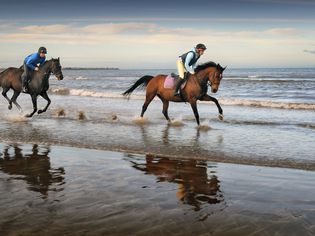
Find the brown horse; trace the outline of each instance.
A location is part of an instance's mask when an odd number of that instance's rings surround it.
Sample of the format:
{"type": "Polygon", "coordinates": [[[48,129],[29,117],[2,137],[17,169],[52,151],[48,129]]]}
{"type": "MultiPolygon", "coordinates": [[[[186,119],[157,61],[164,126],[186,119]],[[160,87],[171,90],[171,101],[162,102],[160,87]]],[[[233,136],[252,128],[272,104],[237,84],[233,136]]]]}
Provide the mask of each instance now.
{"type": "Polygon", "coordinates": [[[153,99],[156,95],[160,98],[163,103],[163,110],[162,112],[167,120],[170,121],[168,114],[169,101],[178,102],[188,102],[190,103],[195,116],[196,121],[198,125],[200,124],[198,111],[197,108],[197,100],[204,101],[211,101],[215,103],[218,109],[219,113],[219,117],[222,121],[223,117],[223,112],[221,107],[217,99],[208,95],[207,92],[208,86],[207,88],[208,82],[211,87],[211,90],[214,94],[218,91],[221,79],[222,79],[222,74],[226,67],[222,68],[220,65],[213,62],[207,62],[196,67],[195,74],[191,75],[188,80],[185,87],[181,92],[181,96],[174,96],[174,89],[170,89],[164,88],[164,83],[167,76],[165,75],[158,75],[154,77],[148,75],[144,76],[137,81],[127,90],[122,94],[125,96],[130,95],[138,86],[142,85],[146,86],[146,98],[144,104],[142,108],[141,116],[142,118],[148,106],[153,99]]]}
{"type": "MultiPolygon", "coordinates": [[[[38,95],[42,96],[48,103],[44,109],[38,111],[38,115],[46,111],[51,102],[47,94],[47,90],[49,89],[49,78],[51,73],[55,74],[58,80],[63,80],[63,75],[61,70],[60,59],[57,59],[52,59],[47,61],[40,67],[38,72],[36,71],[30,72],[31,80],[29,84],[29,88],[27,93],[31,95],[33,106],[33,112],[25,116],[28,117],[32,117],[37,110],[37,99],[38,95]]],[[[22,110],[20,106],[16,101],[22,90],[22,83],[21,76],[23,72],[23,67],[17,68],[10,67],[0,73],[0,86],[3,89],[2,94],[6,99],[9,103],[8,109],[12,110],[12,103],[15,104],[20,111],[22,110]],[[10,100],[7,96],[7,92],[11,89],[15,92],[10,100]]]]}

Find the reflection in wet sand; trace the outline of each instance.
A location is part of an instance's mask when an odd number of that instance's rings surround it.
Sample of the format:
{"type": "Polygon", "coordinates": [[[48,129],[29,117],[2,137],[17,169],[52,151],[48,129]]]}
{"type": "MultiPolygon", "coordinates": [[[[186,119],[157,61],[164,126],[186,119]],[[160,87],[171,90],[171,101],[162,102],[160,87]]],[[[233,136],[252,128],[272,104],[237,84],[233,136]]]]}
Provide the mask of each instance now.
{"type": "Polygon", "coordinates": [[[314,172],[296,170],[213,163],[195,160],[184,160],[111,152],[95,150],[36,145],[14,145],[0,144],[0,235],[46,235],[143,235],[168,235],[195,236],[212,235],[216,236],[261,235],[314,235],[314,192],[312,188],[315,177],[314,172]]]}
{"type": "MultiPolygon", "coordinates": [[[[19,147],[21,146],[14,144],[16,145],[9,145],[5,146],[0,159],[0,171],[10,175],[14,179],[21,179],[26,181],[28,185],[28,189],[40,193],[43,198],[48,197],[48,190],[57,191],[57,188],[50,189],[50,185],[57,184],[61,187],[64,183],[64,175],[65,173],[63,168],[51,168],[49,155],[50,149],[48,146],[40,147],[36,144],[33,145],[31,154],[23,154],[23,150],[19,147]]],[[[59,187],[58,190],[59,191],[63,189],[59,187]]]]}
{"type": "Polygon", "coordinates": [[[209,177],[207,170],[208,170],[207,162],[194,160],[174,160],[166,158],[158,158],[148,154],[147,153],[144,164],[143,161],[138,161],[131,156],[130,161],[135,169],[145,172],[145,174],[155,175],[157,178],[157,182],[169,182],[177,184],[177,190],[176,195],[177,199],[183,203],[193,206],[195,211],[199,211],[204,203],[211,204],[217,204],[224,201],[223,195],[220,189],[220,182],[215,174],[214,170],[209,177]]]}

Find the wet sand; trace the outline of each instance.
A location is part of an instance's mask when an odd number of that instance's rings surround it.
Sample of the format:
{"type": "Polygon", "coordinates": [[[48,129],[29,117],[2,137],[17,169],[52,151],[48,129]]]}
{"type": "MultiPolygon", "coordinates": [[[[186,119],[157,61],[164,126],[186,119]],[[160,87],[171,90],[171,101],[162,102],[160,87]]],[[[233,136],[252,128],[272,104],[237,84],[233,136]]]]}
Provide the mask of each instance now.
{"type": "Polygon", "coordinates": [[[0,235],[315,235],[315,191],[314,187],[315,171],[221,163],[200,160],[160,157],[149,155],[141,155],[80,148],[27,144],[0,143],[0,235]]]}

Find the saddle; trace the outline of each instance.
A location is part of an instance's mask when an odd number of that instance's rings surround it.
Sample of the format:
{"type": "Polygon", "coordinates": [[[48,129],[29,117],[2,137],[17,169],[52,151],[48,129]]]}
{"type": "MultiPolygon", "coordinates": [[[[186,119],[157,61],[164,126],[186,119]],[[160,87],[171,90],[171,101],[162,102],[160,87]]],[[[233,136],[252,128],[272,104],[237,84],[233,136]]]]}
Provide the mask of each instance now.
{"type": "MultiPolygon", "coordinates": [[[[164,88],[169,89],[175,89],[175,87],[177,83],[178,80],[182,78],[178,77],[180,76],[174,73],[170,73],[172,74],[169,74],[166,78],[164,82],[164,88]]],[[[181,89],[184,89],[186,85],[187,80],[181,85],[181,89]]]]}

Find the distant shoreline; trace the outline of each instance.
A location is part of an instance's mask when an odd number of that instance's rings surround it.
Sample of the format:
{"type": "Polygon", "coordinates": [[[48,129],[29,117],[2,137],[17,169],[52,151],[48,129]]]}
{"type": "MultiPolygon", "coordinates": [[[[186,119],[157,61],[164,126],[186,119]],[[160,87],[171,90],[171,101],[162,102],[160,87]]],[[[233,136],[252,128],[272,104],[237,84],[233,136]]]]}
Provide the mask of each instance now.
{"type": "MultiPolygon", "coordinates": [[[[66,70],[120,70],[119,68],[113,67],[96,68],[80,67],[64,67],[61,69],[66,70]]],[[[6,69],[7,68],[0,68],[0,72],[6,69]]]]}
{"type": "Polygon", "coordinates": [[[96,68],[82,67],[65,67],[62,69],[67,70],[120,70],[119,68],[113,67],[96,68]]]}

